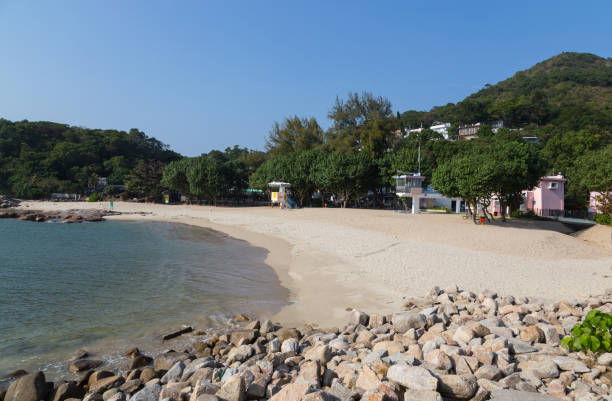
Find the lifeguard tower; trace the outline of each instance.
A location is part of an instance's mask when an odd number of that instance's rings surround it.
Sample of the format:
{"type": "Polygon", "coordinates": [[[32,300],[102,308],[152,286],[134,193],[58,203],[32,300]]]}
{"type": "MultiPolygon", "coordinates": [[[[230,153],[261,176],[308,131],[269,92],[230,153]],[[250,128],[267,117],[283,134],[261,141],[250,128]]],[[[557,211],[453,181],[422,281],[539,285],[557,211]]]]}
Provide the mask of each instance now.
{"type": "Polygon", "coordinates": [[[291,183],[281,182],[277,182],[276,181],[268,183],[268,187],[273,188],[278,188],[278,191],[271,192],[271,199],[272,205],[278,204],[280,208],[295,208],[295,202],[289,197],[287,193],[287,189],[291,187],[291,183]]]}
{"type": "Polygon", "coordinates": [[[398,175],[392,177],[396,180],[395,190],[398,197],[408,197],[412,199],[412,207],[411,214],[418,214],[420,211],[420,199],[423,193],[422,185],[425,177],[420,175],[420,173],[405,173],[398,170],[398,175]]]}

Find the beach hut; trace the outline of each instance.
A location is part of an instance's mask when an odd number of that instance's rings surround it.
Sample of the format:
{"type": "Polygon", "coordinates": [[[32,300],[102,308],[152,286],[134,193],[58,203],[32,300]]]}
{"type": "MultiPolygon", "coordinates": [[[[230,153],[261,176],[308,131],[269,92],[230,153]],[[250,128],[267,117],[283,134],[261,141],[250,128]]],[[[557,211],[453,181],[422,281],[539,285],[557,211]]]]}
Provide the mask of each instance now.
{"type": "Polygon", "coordinates": [[[289,208],[293,209],[296,205],[294,201],[288,196],[287,190],[291,187],[291,183],[273,181],[273,182],[268,183],[268,187],[273,188],[278,188],[278,191],[271,192],[271,201],[272,205],[278,204],[282,208],[289,208]]]}

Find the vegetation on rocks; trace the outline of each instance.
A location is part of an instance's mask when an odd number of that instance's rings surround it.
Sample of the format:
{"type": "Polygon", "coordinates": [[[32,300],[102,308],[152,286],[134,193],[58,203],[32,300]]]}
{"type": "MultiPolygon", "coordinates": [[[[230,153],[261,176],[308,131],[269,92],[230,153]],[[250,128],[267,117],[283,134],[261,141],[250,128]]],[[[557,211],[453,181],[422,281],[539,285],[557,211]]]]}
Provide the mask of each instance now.
{"type": "Polygon", "coordinates": [[[571,331],[571,336],[566,337],[562,340],[561,345],[566,348],[573,351],[612,352],[612,315],[597,310],[593,310],[588,313],[583,322],[576,324],[571,331]]]}

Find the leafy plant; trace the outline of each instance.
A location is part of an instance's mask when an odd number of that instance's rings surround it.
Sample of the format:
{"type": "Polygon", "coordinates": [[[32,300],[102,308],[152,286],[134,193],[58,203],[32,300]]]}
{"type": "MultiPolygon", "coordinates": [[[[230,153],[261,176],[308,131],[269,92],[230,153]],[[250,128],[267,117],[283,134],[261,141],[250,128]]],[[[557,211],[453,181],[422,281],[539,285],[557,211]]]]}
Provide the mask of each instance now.
{"type": "Polygon", "coordinates": [[[561,342],[561,346],[571,351],[585,351],[589,350],[595,352],[608,352],[612,351],[612,339],[611,335],[612,327],[612,315],[596,310],[591,310],[587,315],[583,322],[575,325],[571,331],[571,336],[564,337],[561,342]]]}
{"type": "Polygon", "coordinates": [[[101,196],[96,192],[95,192],[91,194],[88,199],[88,202],[96,202],[101,201],[101,196]]]}
{"type": "Polygon", "coordinates": [[[612,216],[608,214],[595,214],[594,218],[592,219],[596,222],[603,225],[608,225],[612,226],[612,216]]]}

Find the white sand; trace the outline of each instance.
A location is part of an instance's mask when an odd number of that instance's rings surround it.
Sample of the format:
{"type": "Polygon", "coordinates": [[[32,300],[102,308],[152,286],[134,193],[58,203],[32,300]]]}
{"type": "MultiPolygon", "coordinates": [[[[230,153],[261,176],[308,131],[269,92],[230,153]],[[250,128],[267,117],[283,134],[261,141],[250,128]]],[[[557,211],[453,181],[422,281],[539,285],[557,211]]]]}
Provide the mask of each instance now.
{"type": "MultiPolygon", "coordinates": [[[[374,210],[344,209],[319,209],[283,210],[264,207],[234,208],[154,205],[117,202],[114,209],[121,212],[147,212],[144,216],[128,214],[110,218],[168,221],[212,228],[270,250],[267,263],[277,271],[282,284],[290,290],[293,304],[283,309],[275,318],[285,324],[298,324],[307,321],[324,325],[339,324],[346,318],[345,308],[353,307],[371,312],[390,312],[399,310],[403,297],[420,296],[436,285],[443,288],[454,284],[475,292],[486,289],[494,290],[501,294],[534,296],[552,299],[580,298],[593,294],[600,294],[612,286],[612,246],[605,246],[605,236],[610,239],[610,227],[599,227],[588,236],[573,236],[562,234],[569,231],[560,223],[525,221],[478,226],[456,215],[413,215],[374,210]]],[[[109,203],[70,203],[26,202],[29,209],[46,210],[85,208],[108,208],[109,203]]]]}

